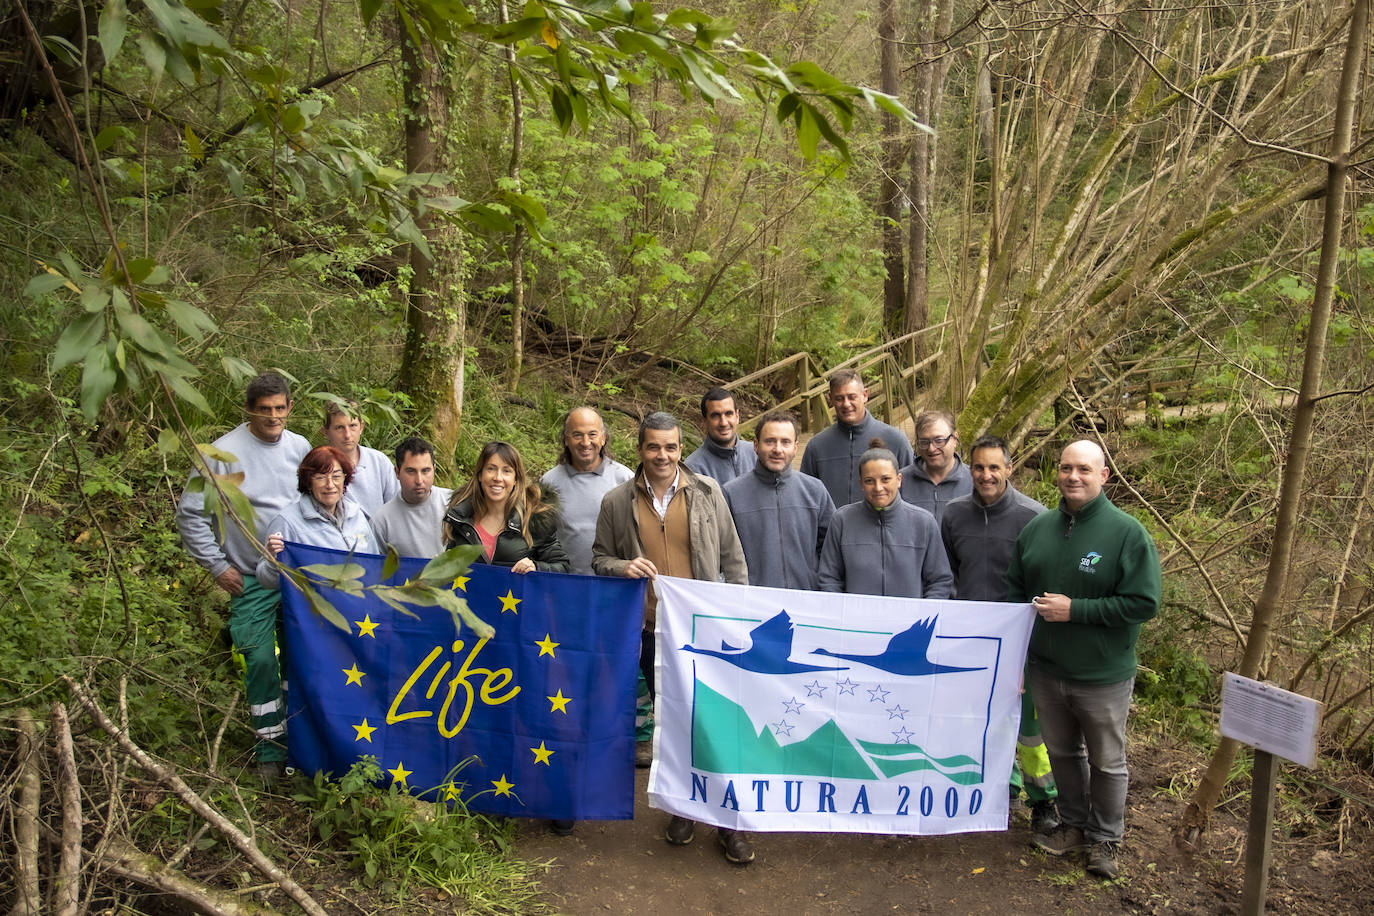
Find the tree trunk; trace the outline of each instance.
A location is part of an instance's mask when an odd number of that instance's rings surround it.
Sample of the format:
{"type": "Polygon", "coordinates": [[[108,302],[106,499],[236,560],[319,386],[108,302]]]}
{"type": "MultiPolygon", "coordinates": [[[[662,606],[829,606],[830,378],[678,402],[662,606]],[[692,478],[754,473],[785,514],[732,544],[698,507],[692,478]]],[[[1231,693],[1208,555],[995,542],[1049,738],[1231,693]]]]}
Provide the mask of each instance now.
{"type": "MultiPolygon", "coordinates": [[[[1338,262],[1355,111],[1356,87],[1364,55],[1370,0],[1354,0],[1337,102],[1331,159],[1328,165],[1322,245],[1305,349],[1302,375],[1279,495],[1279,500],[1265,583],[1256,603],[1239,674],[1254,679],[1260,672],[1273,624],[1289,575],[1305,472],[1311,447],[1313,426],[1320,386],[1338,262]]],[[[1206,772],[1175,827],[1175,840],[1186,847],[1200,850],[1202,835],[1225,785],[1238,747],[1234,740],[1223,738],[1213,755],[1206,772]]]]}
{"type": "MultiPolygon", "coordinates": [[[[889,334],[899,334],[904,325],[905,285],[902,222],[901,218],[902,198],[900,175],[904,155],[902,131],[898,118],[884,110],[881,117],[881,174],[879,194],[879,216],[881,223],[885,269],[883,314],[884,326],[889,334]]],[[[897,40],[898,24],[898,0],[881,0],[879,28],[881,91],[896,97],[900,93],[899,74],[900,47],[897,40]]]]}
{"type": "MultiPolygon", "coordinates": [[[[407,313],[407,332],[398,386],[408,394],[427,423],[427,430],[440,458],[451,461],[456,447],[463,407],[466,307],[463,269],[464,239],[457,225],[430,210],[416,221],[430,246],[430,256],[413,244],[408,258],[412,272],[407,313]]],[[[446,128],[450,125],[448,71],[432,46],[416,47],[403,22],[400,29],[406,164],[407,171],[453,173],[446,128]]]]}
{"type": "MultiPolygon", "coordinates": [[[[511,247],[511,311],[512,361],[509,387],[514,391],[518,386],[523,365],[524,347],[524,309],[525,305],[523,267],[523,259],[527,233],[523,224],[516,222],[511,247]]],[[[505,51],[511,96],[511,153],[508,172],[513,191],[521,193],[521,166],[523,150],[523,101],[519,82],[516,76],[516,56],[514,44],[507,44],[505,51]]],[[[506,23],[509,15],[506,0],[501,0],[499,7],[500,22],[506,23]]]]}
{"type": "MultiPolygon", "coordinates": [[[[937,135],[918,130],[912,138],[909,163],[907,275],[905,290],[903,334],[924,329],[930,322],[928,251],[932,221],[931,204],[937,158],[937,135]]],[[[912,112],[923,123],[934,128],[941,108],[950,57],[943,43],[949,31],[953,10],[953,0],[932,0],[923,5],[915,23],[914,37],[917,59],[913,69],[912,112]]],[[[913,339],[910,350],[904,356],[913,365],[925,357],[927,342],[924,336],[913,339]]]]}

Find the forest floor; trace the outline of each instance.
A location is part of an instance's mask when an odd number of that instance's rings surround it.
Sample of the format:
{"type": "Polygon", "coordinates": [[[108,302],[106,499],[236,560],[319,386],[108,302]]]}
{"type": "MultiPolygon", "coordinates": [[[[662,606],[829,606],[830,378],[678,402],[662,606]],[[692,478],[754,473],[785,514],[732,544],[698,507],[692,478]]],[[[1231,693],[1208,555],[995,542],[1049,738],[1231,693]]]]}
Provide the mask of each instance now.
{"type": "MultiPolygon", "coordinates": [[[[1064,913],[1224,914],[1238,912],[1244,880],[1244,835],[1248,793],[1214,816],[1203,855],[1187,856],[1172,845],[1171,826],[1186,800],[1176,786],[1193,784],[1201,763],[1197,750],[1136,742],[1133,748],[1126,837],[1118,880],[1107,882],[1085,874],[1081,859],[1053,859],[1030,846],[1026,809],[1017,806],[1008,831],[935,837],[911,837],[847,834],[754,834],[757,861],[742,869],[723,860],[712,829],[698,829],[696,841],[685,847],[670,847],[661,836],[669,816],[646,805],[647,770],[637,770],[637,806],[633,821],[579,822],[573,837],[554,837],[541,822],[524,823],[517,846],[519,855],[551,865],[542,881],[545,902],[558,912],[572,914],[750,914],[1007,913],[1064,913]]],[[[1354,914],[1374,911],[1374,876],[1370,868],[1370,837],[1357,841],[1339,831],[1276,839],[1268,896],[1269,912],[1303,914],[1354,914]]]]}

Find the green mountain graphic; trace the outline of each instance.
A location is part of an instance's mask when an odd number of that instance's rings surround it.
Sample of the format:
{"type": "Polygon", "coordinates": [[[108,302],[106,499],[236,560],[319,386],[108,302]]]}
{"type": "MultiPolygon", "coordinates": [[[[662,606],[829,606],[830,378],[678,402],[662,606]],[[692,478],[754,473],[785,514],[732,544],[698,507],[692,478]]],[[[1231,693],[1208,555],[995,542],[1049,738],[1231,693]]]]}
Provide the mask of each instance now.
{"type": "Polygon", "coordinates": [[[958,785],[970,785],[982,782],[981,762],[965,754],[933,759],[916,745],[858,742],[875,763],[868,763],[832,718],[804,740],[781,747],[767,726],[758,734],[744,708],[697,679],[696,683],[692,738],[692,759],[694,768],[719,773],[745,773],[863,779],[875,779],[874,764],[885,778],[926,769],[936,771],[958,785]]]}
{"type": "Polygon", "coordinates": [[[746,711],[736,703],[697,680],[695,686],[692,758],[694,767],[715,773],[751,773],[865,779],[874,779],[874,771],[860,756],[832,719],[805,740],[783,747],[779,746],[771,730],[766,727],[757,735],[746,711]]]}

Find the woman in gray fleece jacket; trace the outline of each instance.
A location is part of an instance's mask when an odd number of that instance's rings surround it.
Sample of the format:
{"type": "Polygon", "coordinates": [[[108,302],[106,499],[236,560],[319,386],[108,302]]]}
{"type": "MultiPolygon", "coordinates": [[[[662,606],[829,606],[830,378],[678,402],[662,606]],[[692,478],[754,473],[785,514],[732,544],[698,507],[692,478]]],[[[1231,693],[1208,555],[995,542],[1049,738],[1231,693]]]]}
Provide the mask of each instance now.
{"type": "Polygon", "coordinates": [[[859,476],[864,500],[839,508],[833,515],[820,557],[819,582],[822,591],[856,593],[915,598],[948,598],[952,595],[953,577],[936,522],[932,514],[899,498],[901,478],[896,457],[877,438],[859,461],[859,476]]]}

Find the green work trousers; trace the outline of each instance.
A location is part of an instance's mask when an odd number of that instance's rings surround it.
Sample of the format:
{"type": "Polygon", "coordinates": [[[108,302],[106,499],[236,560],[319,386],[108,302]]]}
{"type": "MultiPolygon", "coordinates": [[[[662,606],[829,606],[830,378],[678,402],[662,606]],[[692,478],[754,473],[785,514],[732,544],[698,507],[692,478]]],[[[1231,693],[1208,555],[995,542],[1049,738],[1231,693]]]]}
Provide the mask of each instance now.
{"type": "Polygon", "coordinates": [[[1013,799],[1018,798],[1023,788],[1028,806],[1053,800],[1057,797],[1057,790],[1045,745],[1041,734],[1036,711],[1028,686],[1021,695],[1022,712],[1016,752],[1010,779],[1010,794],[1013,799]]]}
{"type": "Polygon", "coordinates": [[[257,738],[255,752],[258,762],[285,762],[285,722],[286,715],[277,640],[280,617],[281,598],[279,590],[262,587],[253,576],[244,574],[242,593],[231,599],[229,628],[234,652],[242,663],[245,692],[257,738]]]}

